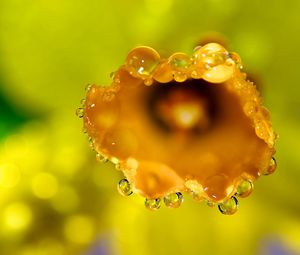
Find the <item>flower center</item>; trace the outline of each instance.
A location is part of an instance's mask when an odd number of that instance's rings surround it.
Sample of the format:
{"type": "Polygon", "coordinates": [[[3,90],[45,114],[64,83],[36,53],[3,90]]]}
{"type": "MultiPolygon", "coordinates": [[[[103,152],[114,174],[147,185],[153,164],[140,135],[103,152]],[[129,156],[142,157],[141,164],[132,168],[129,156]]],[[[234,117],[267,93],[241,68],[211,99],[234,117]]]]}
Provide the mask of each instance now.
{"type": "Polygon", "coordinates": [[[214,120],[216,103],[214,97],[212,89],[210,87],[213,85],[201,80],[189,80],[181,84],[174,82],[163,84],[155,84],[152,87],[152,92],[150,94],[148,107],[152,116],[161,127],[168,131],[177,132],[203,132],[211,126],[214,120]]]}

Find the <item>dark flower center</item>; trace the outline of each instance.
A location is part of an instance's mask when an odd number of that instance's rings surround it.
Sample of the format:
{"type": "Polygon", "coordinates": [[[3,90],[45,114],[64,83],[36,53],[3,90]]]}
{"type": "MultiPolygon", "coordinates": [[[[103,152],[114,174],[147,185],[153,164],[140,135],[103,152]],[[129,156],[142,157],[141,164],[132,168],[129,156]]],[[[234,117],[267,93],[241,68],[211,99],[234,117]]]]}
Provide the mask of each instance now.
{"type": "Polygon", "coordinates": [[[159,83],[155,84],[149,88],[150,90],[147,107],[150,115],[159,126],[166,132],[184,132],[201,133],[206,131],[214,124],[218,109],[216,98],[216,89],[214,88],[215,84],[211,84],[203,80],[189,80],[183,83],[172,82],[163,84],[159,83]]]}

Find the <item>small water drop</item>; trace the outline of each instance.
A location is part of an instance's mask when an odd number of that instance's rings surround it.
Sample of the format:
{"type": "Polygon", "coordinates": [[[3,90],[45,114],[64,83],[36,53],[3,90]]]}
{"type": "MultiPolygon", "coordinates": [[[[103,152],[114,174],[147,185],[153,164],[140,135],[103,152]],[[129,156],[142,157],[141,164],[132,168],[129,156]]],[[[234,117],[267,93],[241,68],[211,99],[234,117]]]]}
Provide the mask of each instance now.
{"type": "Polygon", "coordinates": [[[230,54],[229,52],[229,56],[231,60],[233,60],[237,67],[237,68],[242,69],[243,67],[242,65],[240,56],[236,53],[235,52],[231,52],[230,54]]]}
{"type": "Polygon", "coordinates": [[[243,180],[239,185],[237,188],[237,192],[236,193],[238,196],[243,198],[248,196],[252,193],[253,189],[253,185],[252,181],[248,180],[243,180]]]}
{"type": "Polygon", "coordinates": [[[80,105],[84,108],[86,101],[86,99],[82,99],[80,102],[80,105]]]}
{"type": "Polygon", "coordinates": [[[79,118],[83,118],[84,114],[84,109],[80,107],[76,110],[76,114],[79,118]]]}
{"type": "Polygon", "coordinates": [[[97,153],[96,156],[96,160],[102,163],[106,163],[108,160],[108,158],[103,155],[99,153],[97,153]]]}
{"type": "Polygon", "coordinates": [[[264,174],[265,175],[269,175],[275,172],[275,171],[277,167],[277,163],[275,158],[273,156],[270,161],[270,162],[269,166],[267,170],[264,174]]]}
{"type": "Polygon", "coordinates": [[[178,192],[174,193],[168,195],[164,197],[164,202],[167,207],[172,208],[177,208],[181,205],[183,201],[183,197],[182,193],[178,192]]]}
{"type": "Polygon", "coordinates": [[[161,204],[161,199],[157,198],[158,199],[150,199],[146,198],[145,201],[145,207],[150,210],[158,210],[160,208],[161,204]]]}
{"type": "Polygon", "coordinates": [[[127,179],[123,179],[119,181],[117,188],[118,188],[118,192],[122,195],[124,196],[128,196],[132,194],[134,192],[131,190],[131,186],[128,180],[127,179]]]}
{"type": "Polygon", "coordinates": [[[88,138],[89,142],[89,145],[92,150],[95,150],[95,146],[94,141],[92,137],[90,137],[88,138]]]}
{"type": "Polygon", "coordinates": [[[191,58],[187,55],[183,53],[176,53],[169,57],[169,62],[173,70],[181,72],[185,72],[191,65],[191,58]]]}
{"type": "Polygon", "coordinates": [[[218,207],[221,213],[225,215],[231,215],[235,213],[238,209],[238,201],[235,197],[231,197],[230,199],[224,202],[219,204],[218,207]]]}
{"type": "Polygon", "coordinates": [[[207,200],[206,204],[210,207],[214,207],[216,204],[214,202],[207,200]]]}
{"type": "Polygon", "coordinates": [[[116,163],[115,165],[115,169],[119,171],[123,170],[121,168],[121,167],[120,163],[116,163]]]}
{"type": "Polygon", "coordinates": [[[144,80],[144,84],[147,86],[151,86],[153,83],[153,79],[152,78],[148,78],[144,80]]]}
{"type": "Polygon", "coordinates": [[[152,74],[156,67],[159,63],[160,59],[160,55],[153,49],[149,47],[147,47],[141,46],[143,47],[138,47],[129,52],[125,62],[125,66],[129,73],[133,76],[138,78],[147,79],[152,74]]]}
{"type": "Polygon", "coordinates": [[[254,101],[250,101],[246,103],[243,108],[244,111],[247,116],[254,116],[258,111],[257,103],[254,101]]]}
{"type": "Polygon", "coordinates": [[[92,84],[87,84],[85,88],[86,93],[88,93],[91,89],[92,88],[92,84]]]}
{"type": "Polygon", "coordinates": [[[188,77],[187,76],[185,73],[181,72],[174,72],[173,77],[174,75],[174,80],[177,82],[182,82],[186,81],[188,77]]]}
{"type": "Polygon", "coordinates": [[[190,76],[194,79],[200,79],[202,76],[204,72],[203,69],[197,68],[197,70],[193,70],[190,74],[190,76]]]}

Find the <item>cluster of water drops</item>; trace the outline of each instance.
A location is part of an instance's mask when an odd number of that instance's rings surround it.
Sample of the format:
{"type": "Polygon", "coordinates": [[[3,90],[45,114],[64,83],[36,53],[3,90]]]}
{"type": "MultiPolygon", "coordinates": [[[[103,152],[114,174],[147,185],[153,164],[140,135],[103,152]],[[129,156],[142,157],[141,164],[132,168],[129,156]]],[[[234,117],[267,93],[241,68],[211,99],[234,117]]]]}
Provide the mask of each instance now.
{"type": "Polygon", "coordinates": [[[203,46],[195,48],[193,55],[191,57],[183,53],[175,53],[167,59],[161,58],[158,52],[149,47],[141,46],[143,47],[138,47],[129,52],[125,62],[125,68],[132,76],[143,80],[145,85],[151,85],[154,80],[161,83],[167,83],[173,80],[177,82],[183,82],[190,78],[197,79],[201,78],[209,82],[216,83],[221,83],[229,79],[233,74],[235,68],[242,68],[240,57],[235,53],[229,53],[222,45],[215,43],[210,43],[203,46]]]}
{"type": "MultiPolygon", "coordinates": [[[[83,118],[84,117],[85,109],[86,99],[82,99],[80,102],[80,106],[76,109],[76,114],[79,118],[83,118]]],[[[92,86],[91,84],[87,84],[85,88],[86,94],[89,92],[92,86]]],[[[83,129],[84,133],[86,133],[85,129],[84,131],[83,129]]]]}
{"type": "MultiPolygon", "coordinates": [[[[213,207],[217,206],[220,212],[225,215],[231,215],[237,212],[239,205],[237,197],[242,198],[248,197],[252,193],[253,189],[253,182],[248,179],[242,179],[239,183],[236,189],[235,195],[226,200],[221,202],[214,202],[210,200],[206,200],[206,202],[209,207],[213,207]]],[[[176,193],[171,193],[162,198],[145,198],[145,207],[150,210],[158,210],[161,206],[163,200],[165,205],[169,208],[176,208],[180,207],[183,202],[183,196],[181,192],[174,192],[176,193]]],[[[129,196],[133,194],[132,190],[131,185],[127,179],[122,179],[118,184],[117,188],[119,192],[122,196],[129,196]]],[[[193,197],[196,201],[205,201],[205,198],[202,196],[197,196],[197,194],[191,190],[193,197]]],[[[275,170],[276,166],[275,160],[272,158],[270,166],[270,173],[275,170]]]]}
{"type": "MultiPolygon", "coordinates": [[[[145,207],[150,210],[157,210],[161,207],[162,201],[163,200],[165,205],[169,208],[176,208],[180,207],[183,202],[183,196],[181,192],[174,192],[176,193],[171,193],[165,196],[163,199],[159,198],[145,198],[145,207]]],[[[128,196],[134,193],[133,192],[131,186],[131,185],[127,179],[121,179],[123,180],[119,181],[117,189],[122,196],[128,196]]]]}
{"type": "MultiPolygon", "coordinates": [[[[221,83],[231,78],[235,69],[242,69],[240,57],[235,53],[230,53],[224,49],[221,45],[214,43],[210,43],[201,47],[197,47],[191,57],[183,53],[176,53],[172,55],[167,59],[161,59],[159,54],[154,49],[147,47],[138,47],[132,50],[128,55],[126,59],[125,64],[113,78],[115,82],[123,84],[122,79],[131,83],[139,80],[144,82],[144,84],[150,86],[155,81],[162,83],[167,83],[173,80],[177,82],[183,82],[190,78],[195,79],[203,79],[212,83],[221,83]],[[132,77],[129,80],[128,76],[132,77]]],[[[243,179],[236,186],[234,195],[225,201],[219,202],[214,202],[192,191],[193,198],[198,201],[206,200],[208,206],[213,207],[217,205],[218,209],[222,214],[229,215],[234,214],[238,209],[238,201],[237,197],[244,198],[251,194],[253,187],[252,181],[248,179],[243,179]]],[[[156,210],[160,208],[163,201],[167,208],[178,208],[183,202],[183,196],[181,192],[167,194],[162,198],[145,198],[145,207],[151,210],[156,210]]],[[[263,114],[262,119],[268,118],[267,113],[257,107],[259,101],[255,101],[257,94],[243,88],[242,81],[237,80],[234,86],[240,86],[241,93],[250,93],[253,97],[245,96],[248,101],[243,103],[245,114],[251,117],[258,113],[263,114]],[[248,98],[254,98],[252,101],[248,98]]],[[[132,186],[127,179],[122,179],[118,184],[118,192],[124,196],[128,196],[134,193],[132,186]]],[[[76,110],[76,114],[79,118],[83,118],[85,113],[86,102],[84,98],[80,103],[80,107],[76,110]]],[[[272,157],[269,167],[262,172],[266,175],[273,173],[276,168],[276,160],[272,157]]],[[[255,129],[258,136],[262,138],[261,132],[265,132],[265,122],[255,123],[255,129]]],[[[100,162],[107,162],[109,158],[96,151],[96,159],[100,162]]],[[[88,136],[89,142],[92,149],[95,150],[94,140],[88,136]]],[[[119,171],[119,159],[114,160],[110,159],[116,166],[119,171]]],[[[86,88],[86,94],[93,88],[89,84],[86,88]]],[[[85,129],[83,133],[87,133],[85,129]]]]}

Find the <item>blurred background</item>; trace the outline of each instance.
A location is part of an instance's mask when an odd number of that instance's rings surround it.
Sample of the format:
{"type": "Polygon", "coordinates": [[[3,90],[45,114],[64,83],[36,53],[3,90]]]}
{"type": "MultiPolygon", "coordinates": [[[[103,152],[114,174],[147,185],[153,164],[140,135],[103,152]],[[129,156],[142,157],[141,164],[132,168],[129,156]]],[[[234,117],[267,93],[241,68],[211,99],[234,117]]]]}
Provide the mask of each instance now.
{"type": "Polygon", "coordinates": [[[116,255],[215,254],[248,255],[252,254],[281,255],[300,254],[300,151],[300,87],[299,83],[300,37],[300,1],[218,0],[89,0],[85,1],[73,0],[0,0],[0,255],[116,255]],[[87,83],[110,84],[109,75],[123,63],[128,51],[138,45],[152,46],[164,55],[179,50],[190,54],[200,40],[209,36],[217,37],[226,42],[229,49],[240,54],[246,71],[259,86],[266,106],[270,109],[273,125],[279,135],[276,158],[278,163],[277,172],[256,182],[253,194],[240,202],[240,210],[233,216],[225,216],[202,203],[195,203],[188,195],[180,209],[172,210],[162,207],[157,213],[144,209],[143,199],[134,195],[127,199],[117,194],[116,184],[123,176],[109,163],[102,164],[97,162],[82,131],[82,121],[77,118],[74,113],[84,95],[84,88],[87,83]]]}

